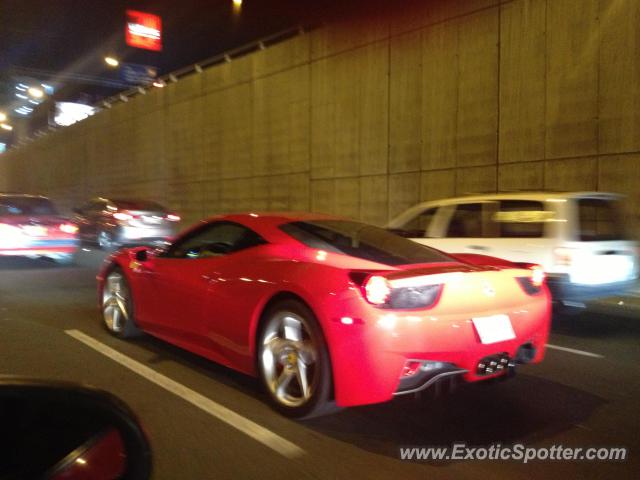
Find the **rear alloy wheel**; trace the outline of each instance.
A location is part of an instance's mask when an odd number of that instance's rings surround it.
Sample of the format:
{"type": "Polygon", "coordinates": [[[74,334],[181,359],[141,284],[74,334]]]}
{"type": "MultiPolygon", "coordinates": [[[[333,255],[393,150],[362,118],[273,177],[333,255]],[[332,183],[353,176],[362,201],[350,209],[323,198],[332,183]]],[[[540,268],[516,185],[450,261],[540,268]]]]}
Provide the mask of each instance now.
{"type": "Polygon", "coordinates": [[[97,238],[99,247],[103,250],[108,251],[114,250],[117,246],[113,238],[112,234],[106,231],[100,231],[97,238]]]}
{"type": "Polygon", "coordinates": [[[130,338],[138,336],[142,333],[135,324],[133,317],[133,303],[129,286],[127,281],[120,269],[116,268],[109,273],[104,282],[102,300],[102,308],[104,323],[108,330],[113,334],[121,338],[130,338]]]}
{"type": "Polygon", "coordinates": [[[293,417],[310,417],[326,414],[332,408],[328,400],[331,392],[331,371],[329,359],[323,336],[312,312],[303,303],[293,300],[286,300],[275,305],[267,311],[258,339],[258,366],[261,380],[273,406],[283,414],[293,417]]]}

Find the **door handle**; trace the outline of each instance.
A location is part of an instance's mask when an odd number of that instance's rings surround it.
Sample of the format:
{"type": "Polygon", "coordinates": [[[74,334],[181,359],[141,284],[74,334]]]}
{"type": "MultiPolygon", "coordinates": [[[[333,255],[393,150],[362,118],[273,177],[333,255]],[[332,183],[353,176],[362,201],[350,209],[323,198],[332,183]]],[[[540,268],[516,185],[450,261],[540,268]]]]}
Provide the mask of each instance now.
{"type": "Polygon", "coordinates": [[[469,246],[465,247],[473,250],[484,251],[488,251],[489,249],[490,248],[485,246],[479,245],[467,245],[469,246]]]}

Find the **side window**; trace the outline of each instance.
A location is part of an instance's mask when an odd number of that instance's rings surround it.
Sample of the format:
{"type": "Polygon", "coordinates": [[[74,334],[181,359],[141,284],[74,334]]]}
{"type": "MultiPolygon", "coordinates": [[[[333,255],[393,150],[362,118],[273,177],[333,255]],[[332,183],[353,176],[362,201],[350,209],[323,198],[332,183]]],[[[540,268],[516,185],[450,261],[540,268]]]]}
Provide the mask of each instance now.
{"type": "Polygon", "coordinates": [[[455,207],[455,210],[450,220],[446,236],[454,238],[477,238],[483,236],[482,225],[482,211],[483,203],[471,203],[469,204],[460,204],[455,207]]]}
{"type": "Polygon", "coordinates": [[[106,202],[105,202],[101,200],[91,200],[83,209],[86,213],[93,214],[97,214],[101,212],[105,207],[106,209],[106,202]]]}
{"type": "Polygon", "coordinates": [[[248,248],[266,243],[264,239],[255,232],[239,224],[231,222],[216,222],[204,226],[172,245],[162,257],[169,258],[198,259],[216,257],[236,252],[248,248]]]}
{"type": "Polygon", "coordinates": [[[433,207],[423,211],[401,227],[402,228],[393,232],[407,238],[422,238],[426,236],[427,230],[438,210],[438,207],[433,207]]]}
{"type": "Polygon", "coordinates": [[[522,200],[503,200],[499,202],[499,210],[493,213],[491,217],[491,230],[494,236],[498,236],[504,238],[539,238],[544,236],[545,224],[553,218],[554,214],[552,211],[545,210],[544,204],[538,201],[522,200]]]}

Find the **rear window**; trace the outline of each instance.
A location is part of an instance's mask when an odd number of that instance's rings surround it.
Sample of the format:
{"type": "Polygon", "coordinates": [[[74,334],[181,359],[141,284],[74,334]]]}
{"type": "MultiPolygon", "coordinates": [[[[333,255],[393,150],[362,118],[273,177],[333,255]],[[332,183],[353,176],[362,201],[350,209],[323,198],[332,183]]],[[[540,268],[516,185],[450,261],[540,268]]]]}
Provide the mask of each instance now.
{"type": "Polygon", "coordinates": [[[579,228],[579,240],[584,241],[598,241],[621,240],[626,239],[625,229],[623,224],[619,202],[615,200],[591,198],[584,198],[577,201],[578,206],[579,228]]]}
{"type": "Polygon", "coordinates": [[[46,198],[30,197],[13,197],[5,196],[0,198],[0,216],[23,216],[27,215],[36,216],[57,215],[58,213],[52,202],[46,198]]]}
{"type": "Polygon", "coordinates": [[[397,265],[456,261],[450,257],[433,249],[396,235],[381,228],[357,222],[338,220],[323,220],[310,222],[295,222],[283,225],[280,229],[295,239],[309,247],[335,253],[339,253],[391,266],[397,265]]]}
{"type": "Polygon", "coordinates": [[[150,211],[163,212],[167,210],[161,205],[155,202],[149,201],[120,200],[114,200],[113,203],[120,209],[126,210],[141,211],[150,211]]]}

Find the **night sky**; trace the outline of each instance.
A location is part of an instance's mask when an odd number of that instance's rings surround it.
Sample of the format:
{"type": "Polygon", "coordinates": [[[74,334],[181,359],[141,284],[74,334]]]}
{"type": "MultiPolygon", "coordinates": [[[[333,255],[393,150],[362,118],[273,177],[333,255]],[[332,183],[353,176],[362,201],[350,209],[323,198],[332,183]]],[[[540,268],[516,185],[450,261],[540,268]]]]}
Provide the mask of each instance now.
{"type": "Polygon", "coordinates": [[[97,86],[82,82],[81,76],[119,81],[117,72],[107,68],[103,61],[103,56],[113,53],[123,61],[156,66],[161,74],[166,73],[260,38],[300,24],[317,23],[337,14],[348,4],[352,6],[364,2],[319,0],[312,1],[296,0],[244,0],[241,15],[234,15],[231,0],[175,0],[171,1],[149,0],[0,0],[0,98],[0,108],[12,98],[15,74],[21,74],[52,82],[58,72],[64,72],[76,78],[60,82],[69,96],[82,90],[96,96],[112,94],[118,90],[117,86],[97,86]],[[126,47],[124,40],[125,9],[134,9],[161,15],[163,23],[163,51],[159,53],[126,47]]]}

